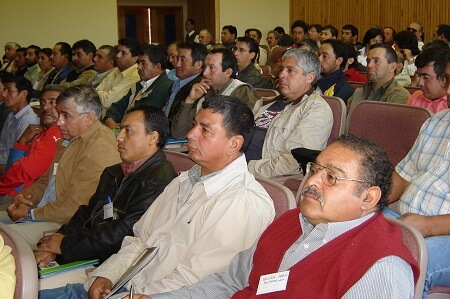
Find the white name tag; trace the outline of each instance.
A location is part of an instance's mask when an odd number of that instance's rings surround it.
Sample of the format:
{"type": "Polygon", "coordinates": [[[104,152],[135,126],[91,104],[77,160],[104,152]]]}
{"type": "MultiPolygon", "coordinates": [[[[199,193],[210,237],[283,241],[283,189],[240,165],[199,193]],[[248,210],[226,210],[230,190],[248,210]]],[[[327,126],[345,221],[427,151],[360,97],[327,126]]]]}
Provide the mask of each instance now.
{"type": "Polygon", "coordinates": [[[56,176],[57,169],[58,167],[58,163],[54,163],[53,166],[53,171],[52,175],[55,176],[56,176]]]}
{"type": "Polygon", "coordinates": [[[109,203],[108,203],[103,206],[104,212],[104,219],[106,219],[110,218],[114,216],[113,209],[113,203],[111,202],[109,203]]]}
{"type": "Polygon", "coordinates": [[[260,278],[256,295],[264,294],[273,292],[286,290],[286,287],[289,275],[289,270],[286,271],[264,275],[263,274],[260,278]]]}

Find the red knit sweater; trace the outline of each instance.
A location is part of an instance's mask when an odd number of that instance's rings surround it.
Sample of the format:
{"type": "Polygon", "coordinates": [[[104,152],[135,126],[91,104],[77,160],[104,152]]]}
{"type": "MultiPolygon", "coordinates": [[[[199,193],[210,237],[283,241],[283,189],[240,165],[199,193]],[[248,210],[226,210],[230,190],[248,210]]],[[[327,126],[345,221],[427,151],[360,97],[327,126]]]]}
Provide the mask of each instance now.
{"type": "MultiPolygon", "coordinates": [[[[290,272],[285,292],[281,291],[260,295],[256,298],[341,298],[365,273],[376,261],[384,257],[392,255],[398,256],[411,264],[416,282],[419,275],[419,267],[407,248],[403,245],[401,230],[394,224],[386,222],[383,215],[379,213],[362,224],[341,235],[315,251],[290,268],[290,272]]],[[[253,257],[253,268],[249,277],[249,286],[234,294],[233,298],[255,298],[260,276],[277,272],[285,253],[296,240],[300,237],[302,233],[299,221],[299,208],[287,212],[271,224],[262,235],[259,241],[253,257]]]]}

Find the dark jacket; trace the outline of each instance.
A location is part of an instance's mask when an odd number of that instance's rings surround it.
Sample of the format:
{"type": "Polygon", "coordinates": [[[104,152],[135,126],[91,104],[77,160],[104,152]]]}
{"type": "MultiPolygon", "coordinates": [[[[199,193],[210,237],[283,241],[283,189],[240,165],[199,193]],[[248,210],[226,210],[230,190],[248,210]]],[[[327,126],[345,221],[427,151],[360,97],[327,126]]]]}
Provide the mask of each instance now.
{"type": "Polygon", "coordinates": [[[62,254],[57,256],[57,262],[66,263],[77,260],[92,259],[99,258],[101,263],[120,249],[123,238],[128,235],[133,235],[133,226],[176,175],[172,164],[167,161],[164,152],[160,150],[151,157],[135,172],[128,177],[122,182],[124,175],[120,164],[107,167],[102,174],[96,192],[89,201],[89,205],[81,205],[68,224],[61,227],[58,232],[65,235],[62,241],[61,248],[62,254]],[[103,207],[108,201],[108,195],[113,202],[115,218],[103,219],[103,207]]]}
{"type": "Polygon", "coordinates": [[[338,97],[342,99],[346,103],[349,98],[353,95],[354,91],[353,87],[349,84],[342,70],[339,69],[328,75],[324,75],[318,80],[317,84],[325,96],[326,95],[330,95],[338,97]],[[325,94],[326,90],[333,86],[334,84],[334,94],[325,94]]]}
{"type": "Polygon", "coordinates": [[[260,71],[256,69],[255,65],[251,62],[245,69],[237,73],[236,79],[237,79],[243,82],[251,85],[255,88],[260,88],[262,84],[262,79],[260,71]]]}

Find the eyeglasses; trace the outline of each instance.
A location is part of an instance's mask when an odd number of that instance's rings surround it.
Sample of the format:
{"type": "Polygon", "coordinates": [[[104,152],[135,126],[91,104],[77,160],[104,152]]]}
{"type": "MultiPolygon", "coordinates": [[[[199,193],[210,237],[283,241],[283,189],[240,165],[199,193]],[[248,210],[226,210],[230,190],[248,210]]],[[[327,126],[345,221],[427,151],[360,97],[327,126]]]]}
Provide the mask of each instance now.
{"type": "Polygon", "coordinates": [[[419,31],[416,29],[411,27],[407,27],[408,32],[409,31],[413,31],[411,32],[416,33],[419,31]]]}
{"type": "Polygon", "coordinates": [[[352,181],[361,182],[359,183],[367,184],[365,181],[358,179],[347,178],[339,177],[336,175],[335,171],[327,167],[316,164],[312,162],[308,162],[307,164],[306,171],[306,176],[311,176],[320,172],[322,172],[320,175],[323,183],[328,186],[330,186],[330,187],[335,185],[337,180],[352,181]]]}
{"type": "Polygon", "coordinates": [[[240,51],[238,52],[243,53],[249,51],[249,50],[242,48],[236,47],[233,47],[232,50],[234,52],[240,51]]]}

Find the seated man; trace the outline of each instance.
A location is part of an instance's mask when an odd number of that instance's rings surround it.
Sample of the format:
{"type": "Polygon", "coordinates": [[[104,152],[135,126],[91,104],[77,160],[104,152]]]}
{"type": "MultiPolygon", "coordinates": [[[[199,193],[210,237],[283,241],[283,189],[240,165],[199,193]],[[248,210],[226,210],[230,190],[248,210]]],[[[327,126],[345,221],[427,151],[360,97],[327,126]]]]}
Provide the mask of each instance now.
{"type": "Polygon", "coordinates": [[[145,104],[162,109],[167,98],[172,81],[167,76],[165,71],[168,61],[163,47],[154,45],[144,46],[137,62],[138,66],[138,71],[141,81],[136,83],[122,99],[112,104],[110,108],[106,111],[105,120],[105,125],[111,129],[118,129],[124,115],[127,110],[132,107],[145,104]]]}
{"type": "Polygon", "coordinates": [[[23,218],[42,220],[38,222],[11,224],[11,227],[18,231],[33,248],[42,236],[43,231],[58,229],[63,224],[67,224],[80,205],[88,203],[89,199],[94,194],[102,172],[106,167],[121,162],[116,150],[117,146],[114,135],[109,129],[103,126],[98,119],[101,114],[101,104],[95,90],[87,86],[74,86],[61,93],[57,99],[56,108],[59,114],[57,124],[64,139],[48,171],[32,185],[15,196],[13,203],[7,208],[8,214],[13,221],[23,218]]]}
{"type": "Polygon", "coordinates": [[[256,58],[259,52],[259,47],[256,41],[249,37],[246,36],[242,37],[238,37],[235,48],[233,50],[235,56],[237,60],[238,73],[235,78],[256,88],[261,87],[262,83],[261,75],[260,71],[256,69],[255,64],[256,58]]]}
{"type": "Polygon", "coordinates": [[[247,36],[255,40],[259,47],[259,54],[256,59],[256,64],[263,66],[267,64],[268,57],[267,50],[262,47],[259,46],[261,41],[262,36],[262,32],[258,29],[254,28],[251,28],[246,30],[246,36],[247,36]]]}
{"type": "MultiPolygon", "coordinates": [[[[213,274],[198,283],[166,294],[152,295],[153,299],[166,298],[298,298],[414,298],[414,282],[418,280],[419,269],[417,264],[409,251],[403,244],[401,230],[397,225],[387,222],[380,211],[386,205],[389,188],[391,183],[390,174],[392,167],[387,155],[373,143],[353,135],[343,135],[328,146],[321,152],[314,163],[308,163],[306,181],[299,200],[299,208],[287,212],[273,222],[251,248],[235,255],[225,272],[213,274]],[[284,287],[277,288],[269,281],[272,276],[276,277],[275,281],[284,283],[284,287]]],[[[141,299],[150,297],[144,296],[134,296],[141,299]]]]}
{"type": "Polygon", "coordinates": [[[117,53],[117,48],[110,45],[103,45],[97,49],[94,57],[93,58],[93,64],[94,70],[98,73],[94,76],[94,80],[91,82],[91,86],[94,88],[98,87],[105,78],[114,71],[116,70],[115,63],[117,53]]]}
{"type": "Polygon", "coordinates": [[[237,79],[234,79],[237,71],[237,61],[231,50],[225,49],[215,49],[210,51],[205,60],[202,81],[193,85],[189,94],[181,105],[180,109],[175,116],[172,123],[171,130],[172,136],[179,139],[186,138],[186,134],[193,126],[192,121],[195,115],[200,109],[203,101],[211,98],[217,95],[222,95],[235,97],[246,103],[251,110],[253,108],[258,99],[258,95],[252,86],[237,79]]]}
{"type": "Polygon", "coordinates": [[[64,42],[59,42],[55,44],[52,50],[52,53],[50,57],[51,64],[55,69],[49,76],[48,81],[44,84],[59,84],[67,78],[68,73],[72,72],[76,68],[72,64],[72,48],[68,43],[64,42]]]}
{"type": "Polygon", "coordinates": [[[127,111],[121,126],[121,131],[117,137],[119,151],[122,163],[107,167],[103,172],[95,194],[91,198],[88,205],[81,205],[68,224],[62,226],[55,234],[42,238],[35,254],[37,263],[43,266],[56,259],[60,263],[66,263],[78,260],[93,259],[98,259],[102,262],[119,250],[124,237],[133,234],[132,227],[176,175],[171,163],[167,161],[162,148],[167,140],[169,132],[168,120],[161,111],[153,107],[145,106],[137,106],[127,111]],[[114,212],[106,217],[103,213],[105,206],[112,202],[114,212]]]}
{"type": "Polygon", "coordinates": [[[77,85],[85,84],[90,85],[94,79],[97,72],[94,68],[93,59],[95,55],[96,51],[96,46],[90,41],[85,39],[76,42],[73,44],[72,49],[73,56],[72,63],[75,69],[68,73],[67,76],[60,84],[65,87],[69,87],[77,85]]]}
{"type": "Polygon", "coordinates": [[[217,96],[204,102],[201,109],[195,118],[195,127],[188,133],[190,158],[197,163],[191,170],[182,173],[170,183],[133,228],[134,237],[125,237],[120,250],[94,271],[85,283],[85,290],[82,285],[68,285],[64,288],[40,291],[40,299],[51,298],[88,298],[88,289],[90,298],[100,298],[106,295],[121,275],[146,248],[159,245],[159,250],[155,258],[130,280],[126,287],[133,285],[136,291],[143,293],[158,293],[177,289],[196,282],[210,274],[224,270],[234,254],[250,247],[272,220],[275,214],[272,201],[264,189],[248,171],[242,151],[245,147],[253,131],[254,122],[251,110],[241,101],[235,98],[223,96],[217,96]]]}
{"type": "Polygon", "coordinates": [[[319,56],[321,67],[321,73],[322,77],[316,83],[324,95],[329,96],[335,96],[341,98],[346,103],[349,98],[353,95],[354,90],[347,80],[342,70],[346,65],[347,61],[346,52],[346,45],[341,41],[334,39],[329,39],[324,41],[323,41],[319,49],[319,56]]]}
{"type": "Polygon", "coordinates": [[[325,146],[332,129],[333,117],[331,109],[319,93],[314,91],[315,84],[320,76],[320,63],[318,57],[310,51],[302,49],[291,49],[283,55],[279,76],[279,87],[281,95],[275,98],[275,101],[260,108],[255,114],[256,128],[246,153],[249,171],[253,174],[268,178],[283,175],[300,174],[298,161],[291,155],[291,150],[300,147],[316,150],[322,150],[325,146]]]}
{"type": "MultiPolygon", "coordinates": [[[[450,286],[449,246],[450,242],[450,208],[449,159],[448,155],[450,136],[450,110],[445,109],[432,117],[425,122],[413,147],[404,159],[397,165],[393,174],[393,183],[389,198],[389,203],[399,200],[399,214],[384,209],[389,216],[395,216],[417,228],[425,238],[428,250],[428,266],[424,290],[425,294],[434,286],[441,285],[450,286]]],[[[447,88],[447,95],[450,95],[450,57],[448,57],[443,82],[447,88]]]]}
{"type": "Polygon", "coordinates": [[[383,44],[373,44],[367,54],[367,75],[369,82],[362,87],[356,89],[353,95],[347,102],[347,114],[360,102],[365,100],[387,102],[405,104],[410,94],[407,90],[394,80],[395,73],[397,65],[397,54],[393,48],[383,44]]]}
{"type": "Polygon", "coordinates": [[[0,179],[0,195],[7,194],[11,196],[16,195],[18,191],[31,185],[45,173],[50,166],[57,151],[57,141],[61,138],[61,134],[56,124],[58,117],[58,113],[56,110],[56,99],[64,89],[58,85],[48,85],[41,90],[40,103],[40,125],[29,125],[14,145],[13,150],[19,155],[24,157],[14,162],[11,166],[0,179]]]}
{"type": "Polygon", "coordinates": [[[3,95],[4,99],[3,105],[11,110],[6,120],[0,135],[0,173],[3,173],[5,164],[7,163],[10,149],[14,146],[14,144],[21,135],[30,124],[39,125],[39,117],[34,112],[29,104],[32,96],[32,86],[29,80],[22,77],[12,76],[10,77],[6,77],[2,82],[4,89],[3,95]]]}
{"type": "Polygon", "coordinates": [[[421,90],[413,93],[405,104],[427,108],[432,112],[435,113],[448,108],[447,99],[447,93],[446,86],[443,84],[446,82],[445,75],[445,68],[446,58],[450,52],[449,46],[444,48],[433,47],[424,49],[416,58],[415,63],[419,80],[418,84],[421,90]]]}

